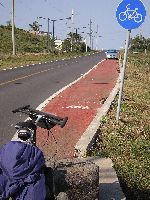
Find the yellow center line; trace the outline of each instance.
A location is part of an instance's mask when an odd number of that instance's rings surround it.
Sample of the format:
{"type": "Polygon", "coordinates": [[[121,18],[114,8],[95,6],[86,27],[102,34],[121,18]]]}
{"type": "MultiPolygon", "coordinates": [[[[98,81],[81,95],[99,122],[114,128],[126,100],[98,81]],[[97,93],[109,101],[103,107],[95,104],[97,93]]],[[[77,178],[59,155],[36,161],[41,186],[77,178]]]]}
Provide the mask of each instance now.
{"type": "Polygon", "coordinates": [[[30,77],[38,74],[46,72],[52,69],[46,69],[48,70],[44,70],[37,72],[24,76],[16,78],[15,79],[4,82],[0,83],[0,86],[2,86],[16,81],[30,77]]]}

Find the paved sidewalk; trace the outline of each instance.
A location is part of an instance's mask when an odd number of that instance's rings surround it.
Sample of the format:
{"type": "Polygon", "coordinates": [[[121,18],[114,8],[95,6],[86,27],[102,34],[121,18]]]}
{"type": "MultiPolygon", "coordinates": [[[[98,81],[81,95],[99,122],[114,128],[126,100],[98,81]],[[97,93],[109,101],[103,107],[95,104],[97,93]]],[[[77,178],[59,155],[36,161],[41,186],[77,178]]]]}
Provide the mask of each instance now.
{"type": "Polygon", "coordinates": [[[50,112],[58,115],[62,117],[67,116],[69,119],[65,127],[62,130],[59,126],[52,129],[49,137],[46,142],[47,136],[47,131],[39,129],[37,135],[37,142],[40,147],[43,151],[45,155],[50,158],[54,157],[57,159],[71,158],[74,156],[75,150],[74,148],[77,143],[82,135],[90,124],[93,119],[96,115],[98,109],[102,106],[104,101],[109,95],[116,83],[118,76],[118,72],[117,70],[118,66],[118,62],[114,60],[105,60],[93,68],[89,73],[84,76],[77,82],[72,85],[56,96],[51,100],[48,103],[43,109],[43,111],[50,112]]]}

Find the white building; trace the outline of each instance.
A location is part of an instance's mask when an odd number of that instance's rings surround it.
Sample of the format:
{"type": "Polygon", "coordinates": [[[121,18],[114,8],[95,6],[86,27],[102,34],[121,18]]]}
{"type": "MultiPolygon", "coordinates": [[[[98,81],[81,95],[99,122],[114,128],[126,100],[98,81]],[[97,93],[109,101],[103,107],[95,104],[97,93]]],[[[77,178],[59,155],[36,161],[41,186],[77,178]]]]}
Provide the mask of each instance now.
{"type": "Polygon", "coordinates": [[[58,50],[62,50],[62,46],[63,42],[62,40],[55,40],[55,48],[58,50]]]}

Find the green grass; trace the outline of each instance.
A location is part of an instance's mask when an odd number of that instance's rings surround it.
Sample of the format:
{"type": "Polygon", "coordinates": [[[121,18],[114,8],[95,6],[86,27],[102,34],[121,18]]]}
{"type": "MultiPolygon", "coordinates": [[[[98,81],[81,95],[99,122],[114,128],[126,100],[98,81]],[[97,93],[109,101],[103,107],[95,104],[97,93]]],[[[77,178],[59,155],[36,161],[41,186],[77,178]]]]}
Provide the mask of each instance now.
{"type": "Polygon", "coordinates": [[[43,62],[48,61],[46,62],[50,61],[58,59],[58,60],[60,59],[67,58],[71,57],[76,56],[86,55],[88,53],[80,53],[82,52],[74,53],[76,52],[72,53],[71,52],[69,53],[30,53],[18,54],[15,56],[9,55],[11,54],[6,54],[0,55],[0,69],[8,68],[13,67],[35,63],[43,62]]]}
{"type": "MultiPolygon", "coordinates": [[[[32,53],[45,52],[47,49],[47,37],[45,36],[41,36],[35,35],[27,31],[17,28],[15,28],[15,37],[16,51],[20,53],[23,52],[28,52],[32,53]]],[[[12,39],[11,26],[0,26],[0,54],[7,54],[12,52],[12,39]]]]}
{"type": "Polygon", "coordinates": [[[122,105],[121,118],[120,122],[117,125],[115,117],[116,117],[117,97],[113,106],[103,121],[103,125],[101,125],[100,130],[101,144],[97,144],[97,148],[93,152],[94,156],[96,154],[101,155],[105,154],[112,158],[117,173],[124,191],[128,199],[137,200],[146,200],[150,199],[150,53],[147,55],[141,53],[137,55],[130,53],[129,56],[128,65],[126,71],[126,77],[124,87],[124,92],[122,105]]]}

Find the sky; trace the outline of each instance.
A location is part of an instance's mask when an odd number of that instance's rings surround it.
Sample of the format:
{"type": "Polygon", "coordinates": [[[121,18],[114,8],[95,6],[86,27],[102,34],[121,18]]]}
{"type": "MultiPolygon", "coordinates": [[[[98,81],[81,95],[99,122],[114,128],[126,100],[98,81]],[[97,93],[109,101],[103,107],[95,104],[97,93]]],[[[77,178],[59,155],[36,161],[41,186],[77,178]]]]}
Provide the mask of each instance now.
{"type": "MultiPolygon", "coordinates": [[[[125,45],[125,42],[127,31],[118,24],[116,17],[116,10],[119,4],[123,0],[15,0],[15,23],[16,27],[24,29],[29,31],[29,24],[31,24],[36,20],[42,25],[41,30],[47,32],[47,18],[53,19],[57,19],[55,23],[55,35],[59,39],[64,39],[71,30],[69,27],[71,27],[71,20],[67,20],[66,17],[71,17],[72,9],[74,10],[74,28],[79,28],[78,33],[89,42],[89,38],[88,34],[90,29],[89,25],[90,23],[90,19],[92,20],[92,24],[93,36],[96,36],[96,30],[98,25],[98,49],[108,49],[112,48],[119,49],[125,45]],[[37,19],[37,17],[42,17],[46,19],[37,19]],[[60,20],[58,19],[63,19],[65,20],[60,20]]],[[[146,38],[150,38],[150,0],[142,0],[146,8],[147,14],[145,21],[138,29],[133,29],[130,36],[134,37],[138,34],[142,34],[146,38]]],[[[7,21],[11,20],[11,0],[0,0],[0,25],[6,25],[7,21]]],[[[96,37],[93,37],[93,47],[96,48],[96,37]]],[[[50,24],[50,32],[52,32],[52,21],[50,24]]]]}

